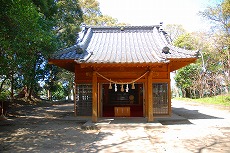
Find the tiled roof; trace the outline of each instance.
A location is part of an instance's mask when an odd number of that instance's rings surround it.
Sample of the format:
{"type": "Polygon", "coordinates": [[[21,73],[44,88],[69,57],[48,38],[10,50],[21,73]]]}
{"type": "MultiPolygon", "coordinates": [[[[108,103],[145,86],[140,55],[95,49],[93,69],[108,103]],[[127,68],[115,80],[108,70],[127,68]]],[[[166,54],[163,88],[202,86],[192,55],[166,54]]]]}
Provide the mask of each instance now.
{"type": "Polygon", "coordinates": [[[179,48],[171,45],[168,39],[167,33],[163,31],[159,25],[154,26],[135,26],[113,27],[84,27],[82,31],[79,34],[79,38],[77,42],[74,46],[67,48],[53,55],[53,59],[73,59],[80,63],[155,63],[168,62],[171,58],[175,59],[176,58],[180,59],[189,58],[196,58],[196,51],[192,51],[184,49],[179,48]],[[164,51],[169,51],[169,53],[164,53],[164,51]]]}

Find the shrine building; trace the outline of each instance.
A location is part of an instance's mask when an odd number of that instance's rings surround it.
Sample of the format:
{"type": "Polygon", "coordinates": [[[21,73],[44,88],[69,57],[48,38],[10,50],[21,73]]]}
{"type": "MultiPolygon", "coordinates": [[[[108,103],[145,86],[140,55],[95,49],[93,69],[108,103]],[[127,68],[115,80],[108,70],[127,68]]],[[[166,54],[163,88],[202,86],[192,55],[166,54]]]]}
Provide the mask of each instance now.
{"type": "Polygon", "coordinates": [[[173,46],[169,37],[166,32],[162,30],[162,25],[156,25],[152,26],[132,26],[110,27],[105,26],[101,27],[89,26],[83,26],[78,39],[75,45],[57,52],[49,59],[49,63],[60,67],[75,73],[75,91],[74,108],[75,116],[92,116],[92,121],[97,122],[99,117],[146,117],[148,122],[154,121],[154,117],[162,117],[171,115],[171,100],[170,77],[170,72],[177,70],[187,65],[196,61],[197,57],[197,51],[193,51],[180,48],[173,46]]]}

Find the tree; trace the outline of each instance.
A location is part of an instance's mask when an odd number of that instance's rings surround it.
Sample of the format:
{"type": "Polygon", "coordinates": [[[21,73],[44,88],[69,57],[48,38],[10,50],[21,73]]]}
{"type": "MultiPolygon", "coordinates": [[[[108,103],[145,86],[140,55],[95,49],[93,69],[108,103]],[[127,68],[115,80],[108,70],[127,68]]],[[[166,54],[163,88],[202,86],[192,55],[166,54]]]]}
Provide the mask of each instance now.
{"type": "Polygon", "coordinates": [[[176,83],[176,84],[182,91],[183,97],[192,97],[192,91],[195,79],[196,81],[199,75],[200,69],[200,68],[198,64],[191,64],[183,68],[178,70],[174,79],[175,79],[176,83]]]}
{"type": "Polygon", "coordinates": [[[199,93],[199,97],[207,96],[211,96],[222,93],[222,86],[227,85],[229,90],[230,70],[230,61],[229,57],[230,53],[229,49],[230,41],[229,42],[230,37],[229,33],[230,33],[229,29],[230,23],[229,25],[230,13],[230,0],[225,0],[218,4],[214,7],[209,7],[203,12],[199,14],[208,19],[214,23],[213,33],[209,34],[205,33],[201,34],[196,33],[183,35],[176,40],[174,44],[179,47],[189,49],[199,49],[202,56],[202,58],[197,61],[198,66],[202,66],[202,69],[198,68],[201,73],[195,73],[191,76],[190,76],[189,80],[186,80],[190,73],[190,69],[186,67],[181,69],[176,77],[178,85],[183,89],[187,88],[188,83],[192,83],[189,88],[194,91],[193,95],[196,95],[197,91],[199,93]],[[185,79],[184,85],[182,85],[183,79],[185,79]],[[223,84],[223,79],[226,84],[223,84]],[[184,77],[182,78],[182,74],[184,77]]]}
{"type": "Polygon", "coordinates": [[[15,83],[18,79],[23,79],[25,84],[30,84],[29,87],[31,87],[34,85],[35,73],[37,67],[37,63],[38,59],[42,56],[47,56],[48,53],[56,50],[55,45],[56,40],[52,32],[51,24],[50,20],[47,20],[42,12],[37,11],[40,10],[34,5],[32,1],[25,0],[15,1],[11,1],[3,0],[1,4],[1,13],[0,17],[1,21],[0,28],[2,29],[0,35],[1,45],[0,43],[1,57],[1,61],[3,61],[0,66],[1,68],[1,73],[0,75],[4,76],[11,81],[11,99],[13,99],[13,91],[15,83]]]}
{"type": "Polygon", "coordinates": [[[59,80],[63,85],[64,83],[67,95],[64,95],[68,97],[68,101],[72,100],[71,99],[71,97],[72,93],[76,92],[74,90],[74,78],[75,78],[74,74],[70,72],[63,69],[62,70],[59,74],[58,72],[58,77],[60,78],[59,80]]]}
{"type": "Polygon", "coordinates": [[[187,33],[185,34],[184,34],[180,36],[174,41],[174,45],[178,47],[183,48],[190,50],[195,50],[196,47],[198,43],[194,36],[191,35],[193,34],[187,33]]]}
{"type": "Polygon", "coordinates": [[[58,0],[57,3],[57,12],[54,19],[56,20],[55,31],[56,34],[58,38],[61,42],[61,47],[64,48],[74,45],[78,36],[77,34],[80,30],[79,26],[83,21],[83,13],[79,4],[77,0],[58,0]]]}
{"type": "Polygon", "coordinates": [[[221,65],[223,66],[222,69],[224,72],[224,80],[225,84],[227,87],[227,92],[229,92],[230,88],[230,29],[230,0],[223,0],[220,4],[216,4],[216,6],[212,7],[208,7],[205,11],[201,12],[200,13],[201,16],[207,19],[212,23],[214,24],[212,37],[213,39],[213,52],[217,52],[219,59],[220,57],[221,65]]]}
{"type": "Polygon", "coordinates": [[[174,43],[175,40],[180,36],[186,33],[185,29],[181,26],[183,25],[171,24],[167,24],[169,25],[166,25],[165,29],[164,29],[167,33],[173,43],[174,43]]]}
{"type": "Polygon", "coordinates": [[[182,48],[192,49],[196,49],[199,50],[200,56],[200,57],[195,64],[194,63],[192,68],[191,65],[190,65],[179,70],[177,74],[176,75],[176,82],[179,87],[183,92],[183,96],[189,96],[190,98],[194,98],[208,96],[212,96],[223,93],[222,92],[222,86],[223,79],[222,79],[225,75],[225,73],[223,73],[223,68],[222,57],[215,51],[211,37],[209,37],[207,33],[202,32],[202,33],[198,32],[200,33],[193,33],[180,36],[175,42],[175,45],[182,48]]]}
{"type": "Polygon", "coordinates": [[[78,36],[76,32],[79,32],[79,26],[83,20],[82,17],[82,12],[77,0],[26,0],[14,1],[2,0],[0,7],[0,21],[1,19],[0,28],[1,28],[0,35],[0,61],[1,59],[0,68],[0,95],[3,90],[10,81],[11,86],[11,99],[13,99],[15,89],[27,86],[28,88],[30,98],[33,92],[37,92],[40,90],[38,82],[42,80],[47,73],[45,69],[46,62],[50,55],[59,48],[66,47],[74,44],[78,36]]]}
{"type": "MultiPolygon", "coordinates": [[[[57,14],[55,15],[56,25],[54,31],[56,33],[57,37],[60,41],[60,45],[59,48],[65,48],[71,46],[75,44],[78,37],[77,33],[80,31],[79,25],[83,22],[83,13],[79,4],[77,0],[60,0],[58,1],[57,2],[57,14]]],[[[52,98],[62,98],[58,96],[57,97],[57,93],[62,93],[62,96],[66,96],[69,95],[73,87],[72,85],[73,83],[74,75],[69,72],[60,69],[55,66],[52,66],[46,65],[46,74],[48,77],[44,80],[46,83],[45,88],[47,89],[48,97],[49,100],[52,100],[52,98]],[[64,83],[62,81],[67,79],[62,77],[64,76],[62,75],[69,76],[69,80],[64,83]],[[65,85],[65,89],[60,87],[60,83],[62,83],[65,85]],[[62,91],[66,91],[64,92],[60,92],[62,91]],[[67,90],[68,93],[66,93],[67,90]]]]}
{"type": "Polygon", "coordinates": [[[55,66],[47,64],[45,67],[45,70],[46,74],[43,80],[45,81],[44,89],[46,89],[46,92],[48,100],[54,100],[52,99],[58,100],[58,98],[64,99],[62,98],[68,97],[68,100],[71,100],[71,90],[73,90],[74,76],[74,74],[73,73],[55,66]],[[60,92],[61,96],[56,95],[60,92]],[[58,91],[59,90],[61,91],[58,91]]]}
{"type": "MultiPolygon", "coordinates": [[[[202,59],[198,59],[196,63],[192,64],[189,65],[177,71],[174,79],[175,79],[177,87],[182,91],[183,97],[188,97],[192,98],[193,97],[197,97],[197,93],[198,94],[200,95],[203,91],[203,82],[202,69],[203,65],[202,63],[202,59]]],[[[187,33],[180,36],[174,41],[174,45],[178,47],[187,49],[192,50],[198,49],[203,52],[207,50],[205,50],[204,40],[200,37],[204,35],[203,34],[193,33],[187,33]]]]}

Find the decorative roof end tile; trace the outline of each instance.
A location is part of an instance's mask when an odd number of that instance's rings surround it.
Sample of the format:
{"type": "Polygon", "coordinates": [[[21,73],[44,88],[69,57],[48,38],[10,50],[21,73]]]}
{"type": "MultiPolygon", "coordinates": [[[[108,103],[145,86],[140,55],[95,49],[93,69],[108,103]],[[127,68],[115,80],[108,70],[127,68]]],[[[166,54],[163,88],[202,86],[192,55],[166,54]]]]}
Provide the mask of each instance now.
{"type": "Polygon", "coordinates": [[[81,47],[77,47],[76,50],[77,55],[78,54],[82,54],[84,51],[81,47]]]}
{"type": "Polygon", "coordinates": [[[172,54],[168,51],[170,51],[170,48],[166,46],[164,48],[163,46],[162,53],[168,54],[172,54]]]}

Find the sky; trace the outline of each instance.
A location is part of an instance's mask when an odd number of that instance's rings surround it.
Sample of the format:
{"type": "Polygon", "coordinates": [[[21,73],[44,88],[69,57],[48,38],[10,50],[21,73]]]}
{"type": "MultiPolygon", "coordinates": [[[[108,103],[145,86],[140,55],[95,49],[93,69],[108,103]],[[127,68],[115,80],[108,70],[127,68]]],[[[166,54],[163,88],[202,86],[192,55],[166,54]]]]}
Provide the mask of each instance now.
{"type": "Polygon", "coordinates": [[[103,15],[108,15],[118,19],[118,22],[128,23],[135,26],[148,25],[157,25],[162,21],[164,26],[168,24],[181,24],[185,30],[189,32],[198,31],[206,31],[210,28],[210,24],[204,19],[200,16],[198,14],[199,11],[203,11],[207,6],[211,6],[215,4],[218,0],[97,0],[100,4],[100,9],[103,15]]]}

